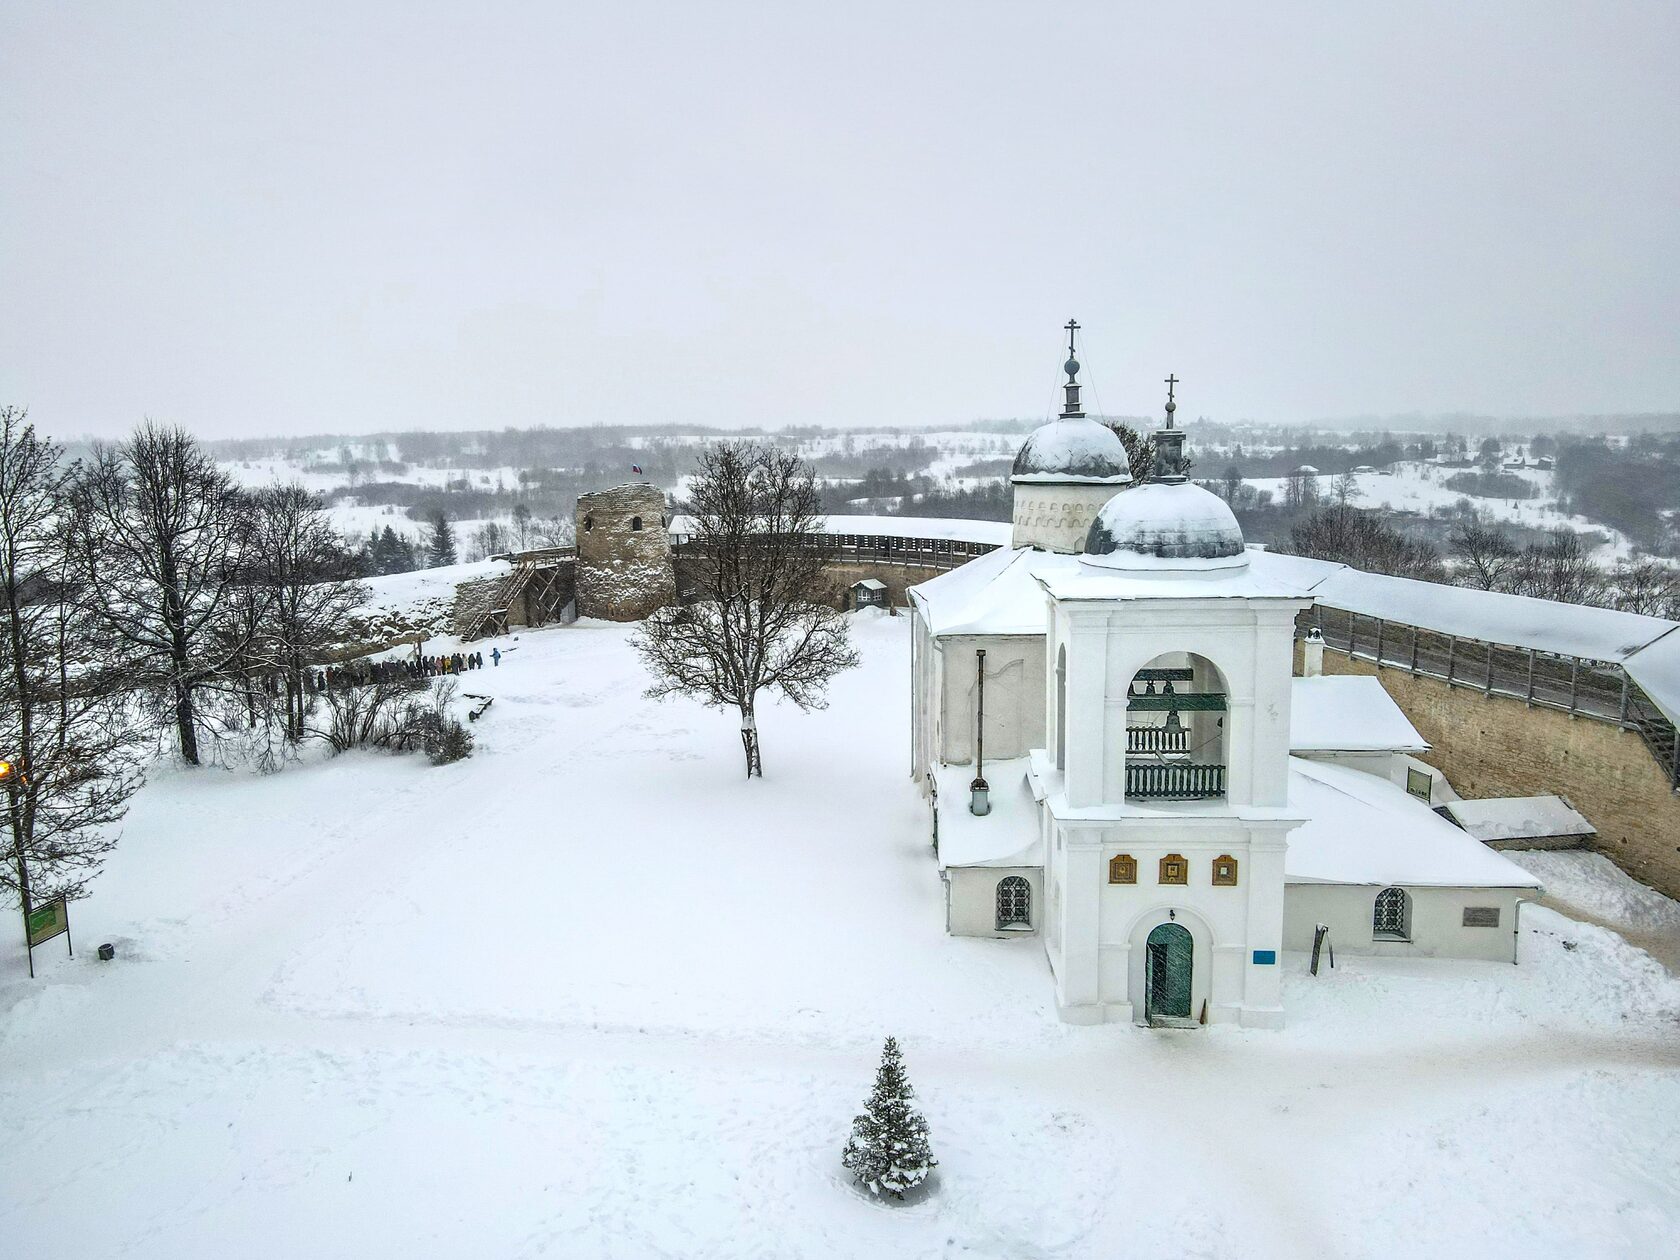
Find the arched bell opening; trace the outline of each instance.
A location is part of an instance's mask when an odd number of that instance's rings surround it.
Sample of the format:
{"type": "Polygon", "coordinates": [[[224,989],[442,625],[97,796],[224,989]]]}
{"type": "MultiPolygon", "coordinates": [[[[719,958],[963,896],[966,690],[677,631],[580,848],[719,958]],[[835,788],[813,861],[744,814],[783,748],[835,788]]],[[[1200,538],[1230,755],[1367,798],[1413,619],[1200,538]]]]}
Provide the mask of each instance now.
{"type": "Polygon", "coordinates": [[[1227,690],[1223,674],[1209,659],[1193,653],[1167,653],[1153,659],[1135,674],[1128,688],[1125,766],[1125,794],[1128,798],[1194,800],[1225,797],[1230,732],[1227,721],[1227,690]]]}

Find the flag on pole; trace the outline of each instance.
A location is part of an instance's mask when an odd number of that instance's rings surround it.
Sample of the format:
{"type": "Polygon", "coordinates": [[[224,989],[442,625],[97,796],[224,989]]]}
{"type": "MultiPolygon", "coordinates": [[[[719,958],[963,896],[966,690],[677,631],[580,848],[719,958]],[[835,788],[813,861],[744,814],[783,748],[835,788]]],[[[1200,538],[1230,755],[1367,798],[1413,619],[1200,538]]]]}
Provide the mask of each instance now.
{"type": "Polygon", "coordinates": [[[631,467],[634,474],[639,475],[643,475],[643,470],[641,466],[633,464],[631,467]]]}

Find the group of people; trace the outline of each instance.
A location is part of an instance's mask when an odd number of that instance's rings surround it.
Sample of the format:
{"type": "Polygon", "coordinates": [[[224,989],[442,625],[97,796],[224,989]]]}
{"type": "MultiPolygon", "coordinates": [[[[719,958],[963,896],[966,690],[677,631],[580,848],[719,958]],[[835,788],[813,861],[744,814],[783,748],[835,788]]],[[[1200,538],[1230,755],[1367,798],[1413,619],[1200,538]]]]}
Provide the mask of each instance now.
{"type": "MultiPolygon", "coordinates": [[[[406,681],[460,674],[487,667],[483,652],[456,653],[376,660],[359,660],[317,670],[309,677],[316,691],[323,690],[364,686],[377,683],[406,681]]],[[[498,666],[503,654],[499,648],[493,648],[490,654],[491,667],[498,666]]]]}
{"type": "MultiPolygon", "coordinates": [[[[451,655],[421,657],[417,663],[418,672],[415,676],[428,677],[461,673],[485,667],[483,652],[477,652],[464,654],[458,652],[451,655]]],[[[502,654],[499,648],[493,648],[491,655],[493,664],[498,666],[502,654]]]]}

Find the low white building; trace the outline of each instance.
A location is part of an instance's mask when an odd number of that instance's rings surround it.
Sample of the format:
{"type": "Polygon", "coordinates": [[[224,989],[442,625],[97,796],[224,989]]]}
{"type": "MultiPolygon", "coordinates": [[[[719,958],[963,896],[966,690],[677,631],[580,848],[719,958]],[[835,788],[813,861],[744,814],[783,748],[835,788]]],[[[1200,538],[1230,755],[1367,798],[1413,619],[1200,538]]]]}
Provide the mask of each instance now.
{"type": "Polygon", "coordinates": [[[1322,927],[1337,951],[1511,958],[1518,906],[1538,882],[1430,810],[1415,774],[1427,745],[1374,678],[1291,678],[1295,617],[1313,598],[1263,553],[1248,550],[1225,501],[1187,481],[1170,397],[1151,481],[1139,486],[1113,472],[1106,503],[1070,496],[1049,514],[1036,501],[1059,474],[1045,453],[1077,453],[1070,477],[1101,466],[1078,405],[1070,354],[1068,408],[1022,447],[1031,481],[1018,481],[1015,544],[913,588],[913,771],[927,793],[953,934],[1035,937],[1047,958],[1062,1018],[1073,1022],[1230,1023],[1270,1028],[1282,1024],[1279,950],[1309,948],[1322,927]],[[1090,509],[1082,540],[1075,524],[1090,509]]]}

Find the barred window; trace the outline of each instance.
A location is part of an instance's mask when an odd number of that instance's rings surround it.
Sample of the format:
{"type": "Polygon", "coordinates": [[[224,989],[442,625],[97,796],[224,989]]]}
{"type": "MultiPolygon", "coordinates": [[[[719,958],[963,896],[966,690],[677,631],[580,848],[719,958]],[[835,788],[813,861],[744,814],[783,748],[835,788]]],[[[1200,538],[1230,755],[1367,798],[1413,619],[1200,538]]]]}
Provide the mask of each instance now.
{"type": "Polygon", "coordinates": [[[999,929],[1015,926],[1030,926],[1031,904],[1031,887],[1026,878],[1019,876],[1009,876],[999,882],[996,889],[996,921],[999,929]]]}
{"type": "Polygon", "coordinates": [[[638,515],[632,517],[630,527],[632,531],[641,531],[643,527],[642,518],[638,515]]]}
{"type": "Polygon", "coordinates": [[[1404,890],[1396,887],[1389,887],[1377,894],[1373,916],[1373,937],[1402,940],[1409,939],[1409,923],[1410,899],[1404,890]]]}

